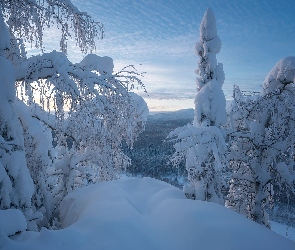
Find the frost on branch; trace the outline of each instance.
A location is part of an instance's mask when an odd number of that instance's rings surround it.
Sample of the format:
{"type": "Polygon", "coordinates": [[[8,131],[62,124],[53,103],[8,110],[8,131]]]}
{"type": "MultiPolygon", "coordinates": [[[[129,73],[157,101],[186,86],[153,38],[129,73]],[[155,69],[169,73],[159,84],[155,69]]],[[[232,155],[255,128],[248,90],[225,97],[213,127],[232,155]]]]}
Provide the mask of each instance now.
{"type": "MultiPolygon", "coordinates": [[[[56,118],[55,123],[47,124],[57,132],[57,143],[62,153],[58,155],[57,170],[63,172],[64,194],[76,187],[102,180],[109,180],[118,178],[121,171],[126,168],[130,161],[121,150],[121,144],[123,140],[132,146],[133,142],[143,130],[147,112],[147,108],[145,102],[133,93],[128,92],[137,84],[144,87],[139,78],[140,74],[133,69],[129,71],[127,68],[113,75],[113,62],[111,58],[89,55],[84,58],[81,63],[71,64],[63,53],[55,51],[32,57],[22,64],[22,68],[18,72],[19,96],[28,106],[36,102],[38,96],[41,108],[54,113],[56,118]],[[73,142],[72,149],[67,153],[66,138],[70,138],[73,142]],[[64,112],[68,109],[67,114],[64,112]]],[[[46,124],[46,120],[40,119],[46,124]]]]}
{"type": "Polygon", "coordinates": [[[113,72],[114,66],[112,58],[111,58],[107,56],[101,57],[94,54],[88,54],[88,55],[84,57],[84,59],[78,64],[83,68],[87,68],[90,70],[97,70],[100,75],[104,75],[106,74],[111,75],[113,72]]]}
{"type": "Polygon", "coordinates": [[[31,199],[34,192],[34,188],[32,179],[27,168],[24,147],[24,143],[22,134],[23,132],[14,108],[15,92],[14,86],[15,72],[11,62],[2,56],[0,56],[0,82],[0,130],[0,185],[1,189],[0,196],[0,209],[7,209],[12,207],[21,209],[25,213],[30,213],[31,207],[31,199]]]}
{"type": "Polygon", "coordinates": [[[225,108],[226,104],[225,97],[221,87],[216,80],[212,80],[206,84],[197,94],[195,100],[195,108],[194,125],[198,127],[211,126],[220,126],[225,124],[227,116],[225,108]]]}
{"type": "Polygon", "coordinates": [[[26,218],[28,230],[37,230],[42,227],[58,228],[58,207],[64,196],[75,188],[99,181],[119,178],[122,170],[130,163],[130,159],[122,153],[121,144],[124,140],[131,146],[144,127],[146,111],[144,101],[131,92],[135,86],[144,87],[140,79],[141,75],[132,66],[126,67],[117,73],[113,72],[113,62],[111,58],[88,55],[80,63],[72,64],[65,55],[67,49],[66,42],[69,36],[74,36],[82,52],[93,51],[95,38],[102,37],[103,31],[102,25],[93,21],[86,13],[81,13],[69,0],[21,1],[0,1],[1,8],[0,21],[0,30],[2,35],[0,39],[0,186],[0,208],[4,210],[12,208],[19,209],[26,218]],[[29,42],[35,47],[43,49],[43,29],[57,26],[61,31],[61,52],[54,51],[27,58],[24,43],[29,42]]]}
{"type": "Polygon", "coordinates": [[[102,24],[93,20],[87,13],[79,11],[70,1],[60,0],[53,0],[37,1],[25,0],[21,1],[17,0],[13,0],[7,1],[3,0],[0,1],[2,13],[11,33],[15,34],[16,38],[21,38],[30,43],[35,47],[42,49],[43,43],[43,31],[47,28],[56,27],[61,31],[60,46],[61,51],[67,53],[67,39],[73,37],[83,53],[95,51],[95,38],[102,38],[104,33],[104,29],[102,24]]]}
{"type": "Polygon", "coordinates": [[[228,157],[233,174],[231,181],[227,203],[226,205],[243,214],[255,221],[270,227],[267,211],[267,209],[272,209],[274,195],[278,197],[288,195],[288,193],[294,193],[294,186],[295,176],[293,168],[294,164],[294,129],[295,123],[294,104],[293,65],[294,59],[291,57],[280,60],[268,75],[264,83],[264,89],[262,94],[258,95],[247,96],[242,94],[237,86],[234,90],[234,99],[230,113],[230,122],[232,131],[228,136],[230,153],[228,157]]]}

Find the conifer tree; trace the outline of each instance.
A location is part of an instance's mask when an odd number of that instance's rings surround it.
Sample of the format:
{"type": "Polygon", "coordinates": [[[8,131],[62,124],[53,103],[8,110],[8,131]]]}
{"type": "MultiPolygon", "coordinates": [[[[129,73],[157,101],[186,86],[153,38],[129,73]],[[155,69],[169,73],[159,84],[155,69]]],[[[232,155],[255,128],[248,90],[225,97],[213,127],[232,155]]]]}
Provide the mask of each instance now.
{"type": "Polygon", "coordinates": [[[176,164],[183,156],[186,160],[186,168],[188,172],[188,178],[190,182],[190,187],[185,187],[185,192],[197,199],[217,202],[223,205],[223,196],[221,190],[223,183],[221,174],[226,164],[225,154],[226,150],[225,141],[219,127],[226,122],[225,98],[221,87],[224,81],[224,74],[222,64],[217,63],[216,54],[221,50],[221,42],[217,34],[215,17],[212,9],[207,9],[202,20],[200,27],[200,40],[196,45],[196,54],[200,57],[197,71],[197,92],[195,102],[194,120],[193,125],[188,125],[181,129],[177,129],[170,134],[171,137],[175,136],[178,142],[175,146],[176,152],[173,160],[176,164]]]}

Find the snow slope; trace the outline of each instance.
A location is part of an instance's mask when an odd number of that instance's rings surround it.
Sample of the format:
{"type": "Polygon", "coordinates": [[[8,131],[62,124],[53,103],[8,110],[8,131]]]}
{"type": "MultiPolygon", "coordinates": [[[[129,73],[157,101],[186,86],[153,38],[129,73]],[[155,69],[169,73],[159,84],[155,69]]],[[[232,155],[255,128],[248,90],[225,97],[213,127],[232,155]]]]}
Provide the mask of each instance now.
{"type": "Polygon", "coordinates": [[[265,228],[226,208],[216,204],[199,201],[187,200],[180,190],[166,183],[150,178],[132,178],[109,182],[104,182],[77,190],[66,197],[61,206],[62,222],[64,229],[53,231],[42,229],[40,233],[27,233],[20,242],[8,240],[2,249],[26,250],[42,249],[69,250],[79,249],[88,250],[94,249],[117,250],[121,249],[136,250],[180,250],[198,249],[207,250],[232,250],[279,249],[290,250],[295,250],[295,243],[265,228]]]}

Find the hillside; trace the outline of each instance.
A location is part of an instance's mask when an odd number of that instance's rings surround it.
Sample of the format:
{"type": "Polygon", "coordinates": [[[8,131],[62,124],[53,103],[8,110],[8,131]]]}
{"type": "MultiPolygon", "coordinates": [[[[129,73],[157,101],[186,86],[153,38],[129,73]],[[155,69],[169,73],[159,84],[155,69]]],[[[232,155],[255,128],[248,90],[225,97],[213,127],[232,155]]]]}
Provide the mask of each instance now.
{"type": "Polygon", "coordinates": [[[78,250],[82,249],[119,250],[123,249],[134,250],[191,250],[195,249],[210,250],[249,250],[259,250],[263,249],[272,250],[282,249],[287,250],[295,250],[295,243],[248,219],[222,206],[213,203],[198,201],[188,200],[180,190],[166,183],[150,178],[130,178],[117,181],[103,182],[76,190],[66,197],[61,206],[62,230],[48,230],[44,228],[38,233],[24,232],[14,241],[7,238],[2,250],[52,250],[78,250]]]}
{"type": "MultiPolygon", "coordinates": [[[[132,161],[132,165],[127,168],[127,175],[141,177],[150,177],[165,181],[181,189],[184,183],[187,182],[187,174],[184,161],[178,168],[173,166],[169,160],[174,151],[173,144],[165,140],[168,134],[177,127],[181,127],[193,121],[194,109],[186,109],[173,112],[157,113],[149,115],[146,125],[146,130],[143,132],[135,143],[132,150],[125,148],[125,151],[132,161]]],[[[287,197],[284,193],[275,196],[274,201],[274,209],[269,212],[272,220],[295,227],[295,197],[291,195],[287,197]]]]}
{"type": "Polygon", "coordinates": [[[186,109],[174,112],[158,113],[149,115],[146,124],[146,128],[135,143],[132,150],[125,148],[125,151],[132,161],[132,165],[127,170],[128,173],[134,176],[140,176],[151,177],[165,181],[174,185],[180,187],[186,176],[184,162],[183,162],[178,169],[173,166],[169,160],[174,151],[173,144],[165,140],[169,133],[178,127],[181,127],[193,121],[193,109],[186,109]]]}

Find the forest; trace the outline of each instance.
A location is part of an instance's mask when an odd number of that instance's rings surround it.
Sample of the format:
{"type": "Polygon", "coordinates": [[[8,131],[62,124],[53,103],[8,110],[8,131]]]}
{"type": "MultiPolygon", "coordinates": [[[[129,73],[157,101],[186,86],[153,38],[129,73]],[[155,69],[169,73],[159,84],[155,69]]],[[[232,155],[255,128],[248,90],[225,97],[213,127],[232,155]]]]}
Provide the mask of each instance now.
{"type": "Polygon", "coordinates": [[[149,91],[143,80],[143,75],[132,64],[115,73],[113,59],[107,56],[101,57],[95,54],[95,42],[104,37],[104,26],[76,8],[69,0],[21,1],[17,0],[1,1],[0,33],[0,248],[11,249],[191,249],[197,244],[203,249],[238,249],[241,239],[247,240],[243,230],[251,233],[250,239],[255,249],[294,249],[295,243],[270,231],[273,220],[291,227],[295,225],[295,130],[295,57],[286,57],[277,62],[264,80],[262,90],[258,93],[245,92],[234,85],[232,102],[226,101],[222,88],[225,78],[222,63],[218,62],[216,56],[221,51],[221,41],[217,33],[215,14],[208,7],[200,24],[200,41],[196,42],[195,51],[199,59],[197,68],[195,105],[194,110],[177,111],[178,113],[149,115],[148,106],[142,97],[134,92],[138,88],[149,91]],[[57,26],[60,32],[60,51],[43,52],[43,31],[57,26]],[[67,57],[69,36],[74,38],[78,47],[86,55],[80,63],[71,63],[67,57]],[[206,234],[205,228],[216,229],[216,244],[202,240],[206,234]],[[42,51],[37,55],[27,56],[26,42],[42,51]],[[196,244],[189,232],[200,232],[196,244]],[[255,239],[256,234],[262,234],[261,239],[255,239]],[[96,233],[102,237],[96,241],[96,233]]]}

